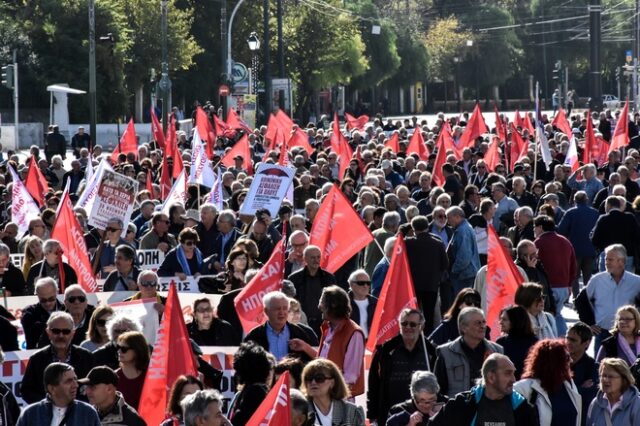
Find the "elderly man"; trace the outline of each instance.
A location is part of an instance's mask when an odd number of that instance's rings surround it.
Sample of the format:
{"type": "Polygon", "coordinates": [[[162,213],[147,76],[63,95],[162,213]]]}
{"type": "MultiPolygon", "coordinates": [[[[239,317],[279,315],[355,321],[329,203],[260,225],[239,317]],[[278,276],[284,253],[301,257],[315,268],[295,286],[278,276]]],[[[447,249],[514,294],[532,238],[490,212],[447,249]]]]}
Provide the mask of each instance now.
{"type": "Polygon", "coordinates": [[[502,425],[535,426],[539,425],[537,411],[523,396],[513,389],[515,381],[515,367],[508,357],[501,354],[493,353],[487,357],[482,364],[480,384],[455,396],[455,399],[450,399],[443,408],[428,424],[435,426],[462,425],[472,424],[481,425],[502,425]]]}
{"type": "MultiPolygon", "coordinates": [[[[87,331],[89,326],[90,319],[95,309],[94,305],[89,305],[87,301],[87,295],[83,288],[77,283],[66,288],[64,294],[64,301],[65,309],[72,317],[74,321],[74,337],[72,341],[72,345],[80,345],[86,338],[87,331]]],[[[46,340],[41,347],[46,346],[46,340]]]]}
{"type": "Polygon", "coordinates": [[[437,357],[434,368],[442,393],[452,398],[458,393],[468,391],[474,384],[476,379],[481,378],[481,368],[488,353],[503,353],[502,346],[489,341],[485,337],[487,326],[483,311],[475,307],[463,308],[458,317],[458,325],[460,336],[453,341],[443,344],[437,348],[437,357]]]}
{"type": "Polygon", "coordinates": [[[219,233],[214,243],[212,255],[216,255],[216,261],[214,262],[214,266],[217,271],[221,271],[228,255],[236,241],[241,237],[241,233],[236,227],[236,218],[233,210],[225,209],[218,214],[217,227],[219,233]]]}
{"type": "Polygon", "coordinates": [[[194,226],[194,230],[198,233],[199,240],[197,246],[201,251],[203,258],[206,258],[213,254],[214,244],[218,237],[219,232],[215,222],[218,213],[215,205],[211,203],[205,203],[200,206],[200,221],[194,226]]]}
{"type": "Polygon", "coordinates": [[[116,248],[115,261],[115,267],[117,268],[108,275],[103,287],[103,291],[133,291],[137,290],[137,280],[141,270],[135,265],[136,261],[136,253],[134,249],[128,245],[122,244],[116,248]]]}
{"type": "MultiPolygon", "coordinates": [[[[139,239],[148,231],[148,222],[152,219],[155,207],[154,201],[150,200],[144,200],[140,205],[139,214],[134,218],[132,222],[136,227],[136,238],[139,239]]],[[[153,197],[153,194],[150,195],[153,197]]]]}
{"type": "Polygon", "coordinates": [[[446,212],[449,225],[454,228],[454,233],[448,248],[449,257],[453,259],[450,265],[450,276],[455,297],[463,288],[472,287],[475,279],[476,273],[481,267],[475,234],[474,230],[466,219],[463,210],[457,206],[449,208],[446,212]]]}
{"type": "MultiPolygon", "coordinates": [[[[274,356],[278,362],[283,358],[289,356],[300,358],[305,362],[315,358],[315,350],[308,354],[303,350],[301,351],[293,350],[292,346],[295,346],[295,340],[301,340],[312,346],[318,346],[317,338],[315,341],[309,339],[308,334],[299,326],[288,321],[290,299],[283,293],[279,291],[274,291],[266,294],[263,299],[264,312],[267,318],[266,322],[250,331],[244,339],[244,341],[253,341],[264,348],[274,356]]],[[[307,345],[301,345],[303,348],[307,345]]]]}
{"type": "Polygon", "coordinates": [[[148,298],[156,299],[156,303],[154,305],[154,309],[158,312],[159,316],[162,316],[167,298],[158,294],[157,290],[158,284],[158,277],[157,273],[151,270],[143,270],[138,276],[137,284],[139,291],[125,301],[145,299],[150,299],[148,298]]]}
{"type": "Polygon", "coordinates": [[[388,212],[383,215],[382,229],[377,229],[372,233],[376,241],[372,242],[365,248],[364,257],[364,270],[371,276],[376,265],[384,255],[380,251],[379,246],[383,247],[386,240],[396,234],[401,222],[400,214],[396,212],[388,212]]]}
{"type": "Polygon", "coordinates": [[[6,296],[21,296],[26,295],[26,285],[22,271],[15,266],[13,264],[10,259],[10,249],[6,244],[0,243],[0,289],[4,289],[6,296]]]}
{"type": "Polygon", "coordinates": [[[625,262],[627,258],[626,248],[621,244],[614,244],[605,248],[605,267],[606,271],[593,275],[587,285],[586,292],[593,308],[596,323],[591,325],[595,337],[596,353],[603,339],[610,336],[609,330],[613,328],[617,309],[622,306],[635,303],[636,299],[640,293],[640,276],[625,270],[625,262]]]}
{"type": "Polygon", "coordinates": [[[375,349],[371,363],[368,379],[367,406],[367,417],[371,422],[376,421],[380,425],[385,425],[389,409],[394,405],[410,398],[409,389],[412,373],[418,370],[427,371],[431,369],[435,355],[435,348],[424,337],[425,318],[420,310],[412,309],[405,309],[399,315],[398,322],[400,329],[400,333],[375,349]]]}
{"type": "Polygon", "coordinates": [[[288,277],[292,274],[304,268],[305,265],[303,255],[305,249],[309,243],[309,236],[304,230],[297,230],[292,232],[289,238],[289,245],[291,248],[285,263],[285,276],[288,277]]]}
{"type": "Polygon", "coordinates": [[[106,278],[108,274],[116,269],[115,260],[116,247],[122,244],[128,244],[122,237],[122,233],[124,226],[123,221],[118,218],[110,218],[105,229],[106,237],[102,244],[102,251],[99,247],[92,260],[92,264],[97,266],[99,272],[102,278],[106,278]],[[99,259],[95,258],[99,253],[99,259]]]}
{"type": "Polygon", "coordinates": [[[51,239],[44,242],[43,247],[43,251],[44,259],[32,265],[29,271],[26,282],[27,288],[27,294],[33,293],[35,281],[39,278],[48,277],[54,279],[58,286],[64,288],[70,285],[78,282],[76,273],[73,268],[65,262],[63,262],[61,257],[62,253],[62,249],[59,241],[51,239]],[[60,267],[59,262],[62,262],[62,267],[64,274],[64,282],[60,284],[60,267]]]}
{"type": "Polygon", "coordinates": [[[322,315],[318,307],[318,302],[324,288],[336,284],[334,275],[320,268],[321,256],[321,249],[316,246],[310,245],[305,248],[303,256],[305,263],[305,267],[301,270],[290,275],[289,279],[294,285],[296,289],[296,298],[300,303],[302,309],[307,316],[309,325],[316,334],[320,335],[320,327],[322,323],[322,315]]]}
{"type": "Polygon", "coordinates": [[[84,173],[81,168],[81,164],[79,160],[73,160],[71,163],[71,170],[67,171],[63,176],[62,183],[62,187],[65,188],[68,181],[69,183],[69,194],[75,194],[81,182],[84,178],[84,173]]]}
{"type": "Polygon", "coordinates": [[[55,312],[48,318],[46,333],[49,338],[50,344],[34,353],[29,359],[24,375],[21,387],[22,398],[29,403],[34,403],[44,398],[47,391],[44,387],[42,379],[45,369],[51,362],[66,362],[72,366],[80,377],[85,377],[93,366],[94,362],[92,354],[85,349],[71,344],[75,333],[73,316],[65,312],[55,312]]]}
{"type": "Polygon", "coordinates": [[[312,183],[312,177],[306,173],[299,177],[300,185],[294,189],[294,208],[297,210],[304,210],[306,201],[309,199],[313,199],[315,198],[318,187],[312,183]]]}
{"type": "Polygon", "coordinates": [[[497,232],[501,232],[501,224],[505,222],[505,229],[507,224],[510,224],[513,213],[519,206],[516,201],[508,196],[506,186],[501,182],[497,182],[491,185],[491,194],[496,206],[493,221],[493,226],[497,232]]]}
{"type": "Polygon", "coordinates": [[[168,216],[160,211],[153,214],[151,221],[152,227],[140,240],[140,249],[144,250],[153,249],[158,249],[166,254],[168,251],[177,246],[177,241],[174,235],[170,234],[168,231],[170,222],[168,216]]]}
{"type": "Polygon", "coordinates": [[[349,289],[348,293],[351,304],[351,319],[362,328],[366,339],[374,315],[378,299],[371,295],[371,279],[364,269],[358,269],[351,273],[348,279],[349,289]]]}
{"type": "Polygon", "coordinates": [[[526,181],[524,177],[520,176],[517,176],[512,179],[512,185],[513,189],[511,193],[510,192],[510,197],[516,201],[520,207],[527,206],[531,208],[531,209],[535,209],[537,205],[537,201],[531,192],[526,191],[526,181]]]}
{"type": "Polygon", "coordinates": [[[222,412],[223,406],[223,397],[218,391],[209,389],[207,390],[199,390],[192,394],[187,396],[181,401],[181,405],[183,416],[185,426],[226,426],[230,424],[222,412]]]}
{"type": "Polygon", "coordinates": [[[146,422],[141,418],[133,407],[126,403],[121,393],[117,391],[118,381],[118,376],[111,368],[104,366],[99,366],[93,368],[88,374],[86,378],[78,380],[78,384],[85,386],[85,392],[90,404],[97,410],[101,424],[105,425],[112,424],[120,424],[130,426],[146,426],[146,422]]]}
{"type": "MultiPolygon", "coordinates": [[[[43,388],[42,397],[35,401],[24,410],[17,422],[16,426],[31,426],[56,425],[75,426],[79,425],[92,426],[100,426],[101,422],[94,408],[84,402],[76,400],[78,388],[77,375],[76,369],[68,363],[54,362],[42,369],[42,375],[37,379],[43,388]]],[[[22,398],[26,399],[24,393],[22,398]]]]}
{"type": "Polygon", "coordinates": [[[58,287],[55,281],[51,278],[46,277],[38,279],[35,286],[35,294],[38,298],[38,302],[25,308],[22,313],[21,322],[25,335],[27,349],[35,349],[46,327],[46,323],[53,311],[63,311],[65,308],[64,304],[57,300],[58,287]]]}
{"type": "Polygon", "coordinates": [[[253,221],[251,230],[245,238],[249,239],[255,242],[258,248],[259,254],[258,261],[263,264],[267,262],[271,255],[275,247],[275,243],[270,234],[269,236],[267,223],[259,218],[253,221]]]}
{"type": "Polygon", "coordinates": [[[36,236],[44,240],[46,239],[47,229],[45,225],[43,220],[39,217],[35,217],[29,221],[28,231],[20,240],[18,244],[18,253],[24,253],[25,244],[30,236],[36,236]]]}
{"type": "Polygon", "coordinates": [[[508,229],[507,236],[512,241],[513,246],[517,246],[520,241],[525,239],[530,240],[535,240],[533,222],[534,214],[532,208],[528,206],[518,207],[514,213],[514,218],[515,226],[508,229]]]}

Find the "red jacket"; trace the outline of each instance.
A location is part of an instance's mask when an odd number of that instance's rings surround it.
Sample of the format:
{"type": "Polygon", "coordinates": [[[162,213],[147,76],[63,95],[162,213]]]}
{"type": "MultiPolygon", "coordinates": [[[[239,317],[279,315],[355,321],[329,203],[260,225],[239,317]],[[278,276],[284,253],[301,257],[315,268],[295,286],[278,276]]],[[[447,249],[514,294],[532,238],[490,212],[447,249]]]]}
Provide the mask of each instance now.
{"type": "Polygon", "coordinates": [[[568,239],[554,232],[545,232],[533,242],[538,250],[538,256],[548,277],[548,281],[552,288],[560,288],[571,287],[577,275],[577,268],[575,254],[573,247],[568,239]]]}

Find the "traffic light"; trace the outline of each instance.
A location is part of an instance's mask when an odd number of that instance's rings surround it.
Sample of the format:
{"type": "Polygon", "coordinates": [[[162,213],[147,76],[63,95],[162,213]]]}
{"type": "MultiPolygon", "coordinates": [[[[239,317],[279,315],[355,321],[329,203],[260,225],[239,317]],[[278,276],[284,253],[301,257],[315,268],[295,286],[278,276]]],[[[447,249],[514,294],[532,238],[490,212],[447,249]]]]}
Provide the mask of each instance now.
{"type": "Polygon", "coordinates": [[[555,80],[561,81],[562,79],[562,63],[559,59],[555,64],[552,73],[554,81],[555,80]]]}
{"type": "Polygon", "coordinates": [[[2,67],[1,81],[2,85],[6,86],[7,88],[12,89],[14,85],[14,66],[12,65],[8,65],[2,67]]]}

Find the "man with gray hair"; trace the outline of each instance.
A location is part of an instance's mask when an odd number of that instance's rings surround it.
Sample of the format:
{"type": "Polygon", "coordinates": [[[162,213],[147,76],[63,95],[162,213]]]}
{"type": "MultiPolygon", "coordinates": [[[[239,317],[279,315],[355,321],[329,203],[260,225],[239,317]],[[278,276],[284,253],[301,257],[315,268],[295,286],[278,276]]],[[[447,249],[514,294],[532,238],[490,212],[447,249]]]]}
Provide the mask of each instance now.
{"type": "Polygon", "coordinates": [[[401,222],[401,218],[398,212],[386,212],[383,217],[382,228],[373,231],[373,234],[375,241],[371,243],[365,248],[364,259],[364,270],[371,276],[376,265],[382,259],[383,255],[380,251],[379,247],[383,247],[386,240],[396,234],[401,222]]]}
{"type": "Polygon", "coordinates": [[[77,276],[73,268],[67,263],[62,261],[62,249],[59,241],[52,239],[44,241],[43,248],[43,260],[33,264],[29,270],[26,282],[28,295],[33,293],[35,281],[39,278],[46,277],[53,278],[57,284],[59,288],[65,288],[70,285],[78,282],[77,276]],[[59,262],[62,262],[64,274],[64,282],[60,284],[60,271],[59,262]]]}
{"type": "Polygon", "coordinates": [[[76,373],[80,378],[85,377],[94,365],[94,361],[92,353],[85,349],[71,343],[74,336],[74,320],[69,313],[57,311],[51,314],[47,322],[47,327],[46,331],[50,344],[34,353],[29,359],[24,375],[21,387],[22,398],[29,403],[34,403],[44,398],[46,394],[42,379],[46,367],[53,362],[65,362],[74,367],[76,373]]]}
{"type": "Polygon", "coordinates": [[[219,232],[215,223],[218,214],[217,207],[211,203],[205,203],[200,206],[200,221],[194,226],[194,230],[197,232],[199,239],[197,246],[202,253],[203,258],[206,258],[213,254],[213,247],[214,243],[218,237],[219,232]]]}
{"type": "Polygon", "coordinates": [[[603,188],[603,184],[597,177],[597,168],[591,163],[589,163],[580,167],[568,177],[567,184],[572,190],[584,190],[590,200],[594,200],[598,192],[603,188]],[[579,173],[582,173],[583,179],[578,180],[579,173]]]}
{"type": "Polygon", "coordinates": [[[223,397],[218,391],[210,389],[205,390],[199,390],[192,394],[187,396],[182,400],[181,404],[185,426],[231,426],[231,424],[222,412],[223,404],[223,397]]]}
{"type": "Polygon", "coordinates": [[[374,315],[378,299],[371,295],[371,279],[364,269],[358,269],[351,273],[348,279],[349,289],[348,293],[351,304],[351,319],[361,327],[366,339],[374,315]]]}
{"type": "Polygon", "coordinates": [[[48,320],[52,312],[57,311],[64,311],[65,307],[57,298],[58,288],[56,281],[48,277],[37,279],[35,286],[35,294],[38,298],[38,303],[27,306],[22,313],[21,322],[25,335],[27,349],[35,349],[41,336],[43,335],[48,320]]]}
{"type": "Polygon", "coordinates": [[[507,230],[507,236],[512,242],[513,246],[517,246],[520,241],[525,239],[533,241],[535,239],[533,223],[534,214],[532,208],[528,206],[523,206],[515,210],[514,215],[514,219],[515,225],[507,230]]]}
{"type": "Polygon", "coordinates": [[[502,425],[535,426],[539,425],[537,410],[523,396],[513,389],[515,381],[515,368],[509,357],[494,352],[485,359],[481,369],[482,374],[476,386],[469,390],[461,392],[447,402],[442,409],[428,424],[435,426],[462,425],[474,424],[479,425],[502,425]]]}
{"type": "Polygon", "coordinates": [[[472,387],[476,379],[481,378],[481,368],[487,353],[503,353],[503,347],[484,338],[487,326],[483,311],[475,306],[462,309],[458,317],[458,327],[460,335],[457,339],[439,346],[436,351],[437,355],[434,371],[438,379],[442,393],[452,398],[458,393],[466,391],[472,387]]]}
{"type": "Polygon", "coordinates": [[[447,250],[450,259],[453,259],[450,265],[450,276],[454,294],[454,298],[463,288],[469,288],[473,286],[476,274],[481,267],[475,234],[475,232],[465,217],[464,212],[459,206],[453,206],[446,210],[447,219],[450,226],[455,229],[447,250]]]}
{"type": "Polygon", "coordinates": [[[416,371],[411,375],[410,390],[411,398],[390,408],[389,412],[390,416],[386,424],[390,426],[404,426],[414,424],[427,424],[429,420],[439,412],[446,400],[439,392],[440,390],[436,376],[432,373],[428,371],[416,371]]]}
{"type": "Polygon", "coordinates": [[[597,221],[591,232],[591,241],[593,245],[600,253],[598,265],[600,271],[605,270],[604,254],[605,248],[613,244],[623,244],[627,252],[626,267],[627,271],[633,272],[635,268],[634,265],[634,257],[637,243],[640,239],[640,227],[632,212],[625,212],[625,198],[611,195],[605,200],[605,207],[606,213],[600,216],[597,221]]]}
{"type": "Polygon", "coordinates": [[[244,341],[253,341],[272,354],[278,361],[287,356],[291,356],[299,358],[306,362],[314,358],[316,354],[310,354],[294,349],[298,347],[304,347],[304,345],[299,345],[297,341],[300,340],[305,342],[312,346],[318,346],[317,338],[315,341],[310,340],[306,332],[299,326],[288,321],[290,299],[283,293],[279,291],[273,291],[263,295],[263,301],[264,311],[267,321],[251,330],[244,339],[244,341]]]}

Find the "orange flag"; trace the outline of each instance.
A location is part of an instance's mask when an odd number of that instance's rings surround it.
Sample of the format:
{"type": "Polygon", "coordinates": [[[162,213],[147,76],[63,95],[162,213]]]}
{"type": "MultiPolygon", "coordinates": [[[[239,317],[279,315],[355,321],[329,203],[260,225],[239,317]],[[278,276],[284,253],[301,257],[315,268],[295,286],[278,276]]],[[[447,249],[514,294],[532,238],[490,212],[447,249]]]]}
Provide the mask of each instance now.
{"type": "MultiPolygon", "coordinates": [[[[62,248],[68,260],[69,265],[73,268],[76,273],[79,283],[86,292],[91,293],[98,291],[98,286],[94,276],[90,261],[88,256],[88,252],[83,235],[84,233],[77,219],[73,210],[73,205],[70,200],[67,185],[61,199],[56,216],[56,220],[52,231],[51,238],[59,241],[62,248]]],[[[62,277],[60,281],[64,285],[62,277]]]]}
{"type": "Polygon", "coordinates": [[[500,154],[499,150],[500,140],[499,136],[493,136],[486,154],[484,158],[485,163],[488,172],[494,172],[495,169],[500,162],[500,154]]]}
{"type": "MultiPolygon", "coordinates": [[[[559,111],[555,116],[551,124],[557,128],[570,138],[572,135],[572,130],[570,125],[567,119],[564,109],[560,107],[559,111]]],[[[590,110],[589,112],[589,118],[590,116],[590,110]]]]}
{"type": "Polygon", "coordinates": [[[42,207],[45,203],[45,197],[49,190],[48,183],[38,166],[36,160],[32,157],[29,164],[28,173],[24,182],[25,187],[36,203],[42,207]]]}
{"type": "Polygon", "coordinates": [[[428,149],[425,144],[420,128],[416,128],[411,138],[406,150],[406,154],[417,153],[420,160],[428,161],[429,153],[428,149]]]}
{"type": "Polygon", "coordinates": [[[111,159],[113,163],[117,163],[119,153],[134,153],[137,158],[138,151],[137,153],[138,146],[137,141],[137,137],[133,120],[133,118],[131,118],[125,131],[121,137],[118,145],[112,154],[111,159]]]}
{"type": "Polygon", "coordinates": [[[629,101],[627,100],[616,125],[614,133],[611,139],[610,145],[608,151],[609,153],[617,149],[624,147],[628,145],[630,141],[628,132],[629,108],[629,101]]]}
{"type": "Polygon", "coordinates": [[[495,341],[500,335],[499,317],[501,309],[513,303],[516,290],[522,284],[523,279],[509,254],[501,243],[497,234],[492,225],[488,225],[488,259],[486,279],[486,286],[487,314],[486,316],[487,324],[491,329],[491,340],[495,341]]]}
{"type": "Polygon", "coordinates": [[[141,417],[150,425],[159,425],[167,416],[167,403],[170,389],[177,378],[181,375],[191,375],[197,377],[198,373],[197,361],[193,353],[182,310],[174,282],[172,280],[169,290],[164,312],[142,389],[138,411],[141,417]]]}
{"type": "Polygon", "coordinates": [[[453,141],[451,137],[449,124],[445,121],[445,123],[441,129],[440,133],[436,142],[437,149],[437,153],[432,172],[432,179],[434,183],[438,186],[444,186],[445,180],[442,170],[442,166],[446,163],[446,153],[447,149],[446,147],[447,143],[446,140],[449,139],[451,144],[453,144],[453,141]]]}
{"type": "Polygon", "coordinates": [[[406,308],[418,308],[417,301],[408,262],[405,243],[402,234],[398,234],[394,247],[390,265],[385,278],[369,332],[366,348],[371,351],[391,338],[396,336],[399,330],[398,317],[401,311],[406,308]]]}
{"type": "Polygon", "coordinates": [[[322,202],[316,216],[310,233],[310,244],[318,246],[322,252],[321,267],[333,274],[353,256],[363,248],[372,242],[374,238],[369,230],[353,207],[351,203],[335,183],[322,202]]]}
{"type": "Polygon", "coordinates": [[[155,110],[155,108],[151,105],[151,126],[152,134],[154,138],[158,144],[160,148],[165,149],[165,136],[163,133],[161,124],[158,119],[155,110]]]}
{"type": "Polygon", "coordinates": [[[385,142],[384,146],[385,148],[389,148],[395,153],[396,153],[400,152],[399,143],[399,134],[396,132],[394,132],[391,137],[385,142]]]}
{"type": "Polygon", "coordinates": [[[473,147],[476,139],[480,136],[489,132],[483,117],[478,103],[476,103],[472,114],[460,139],[459,144],[460,148],[473,147]]]}
{"type": "Polygon", "coordinates": [[[232,167],[235,165],[234,158],[239,155],[243,157],[243,168],[248,171],[249,174],[253,174],[253,171],[251,159],[251,150],[249,141],[247,135],[243,135],[241,139],[237,141],[230,151],[222,158],[221,163],[227,167],[232,167]]]}
{"type": "Polygon", "coordinates": [[[355,129],[363,131],[370,118],[366,115],[362,115],[357,118],[347,113],[344,114],[347,125],[347,130],[355,129]]]}
{"type": "Polygon", "coordinates": [[[263,323],[266,319],[263,309],[262,297],[267,293],[274,291],[281,290],[284,277],[285,259],[285,251],[286,235],[284,235],[280,241],[268,260],[254,277],[242,290],[234,299],[235,308],[245,333],[247,333],[257,326],[263,323]]]}
{"type": "Polygon", "coordinates": [[[290,405],[289,372],[285,371],[276,383],[271,389],[263,401],[246,424],[246,426],[283,426],[291,424],[290,413],[291,412],[290,405]]]}

